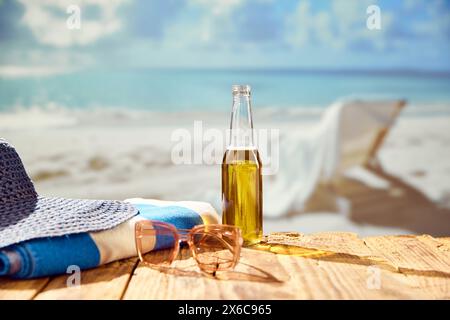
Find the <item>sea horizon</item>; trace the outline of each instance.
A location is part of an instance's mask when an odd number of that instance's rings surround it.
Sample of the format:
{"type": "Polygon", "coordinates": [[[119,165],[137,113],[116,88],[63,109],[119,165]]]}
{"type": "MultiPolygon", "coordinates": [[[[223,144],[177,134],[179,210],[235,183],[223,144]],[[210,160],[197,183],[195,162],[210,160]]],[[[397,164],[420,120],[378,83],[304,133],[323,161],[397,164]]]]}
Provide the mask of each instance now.
{"type": "Polygon", "coordinates": [[[435,104],[450,104],[450,71],[445,71],[418,69],[379,69],[375,70],[356,68],[227,68],[121,68],[107,69],[103,68],[87,69],[38,77],[32,76],[10,77],[0,76],[0,111],[9,111],[18,107],[25,108],[55,104],[62,107],[82,109],[99,108],[118,108],[157,111],[208,111],[227,110],[231,102],[231,85],[236,84],[249,84],[252,88],[253,104],[261,108],[302,108],[315,107],[324,108],[338,99],[351,96],[366,97],[389,97],[408,100],[412,104],[420,105],[435,104]]]}

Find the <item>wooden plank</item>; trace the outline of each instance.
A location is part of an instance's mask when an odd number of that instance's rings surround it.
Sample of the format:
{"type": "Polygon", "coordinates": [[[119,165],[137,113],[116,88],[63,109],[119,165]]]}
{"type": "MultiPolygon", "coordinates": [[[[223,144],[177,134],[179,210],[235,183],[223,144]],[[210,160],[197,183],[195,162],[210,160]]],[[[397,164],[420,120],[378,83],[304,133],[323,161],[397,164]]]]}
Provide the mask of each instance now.
{"type": "Polygon", "coordinates": [[[289,276],[278,261],[276,255],[244,248],[242,254],[240,262],[234,271],[217,273],[215,277],[200,272],[194,260],[187,250],[183,250],[181,259],[174,262],[171,268],[162,272],[140,264],[132,278],[123,299],[284,299],[295,298],[294,291],[283,288],[283,283],[288,283],[289,276]]]}
{"type": "MultiPolygon", "coordinates": [[[[424,288],[424,291],[428,293],[433,299],[450,299],[450,274],[445,274],[440,276],[430,276],[425,277],[418,275],[407,275],[411,278],[416,282],[419,287],[424,288]]],[[[444,258],[448,264],[450,261],[450,238],[439,238],[437,239],[430,236],[425,235],[417,238],[422,242],[428,245],[431,250],[435,251],[437,255],[444,258]]],[[[450,269],[447,271],[450,273],[450,269]]]]}
{"type": "Polygon", "coordinates": [[[355,233],[343,232],[321,232],[307,235],[296,233],[273,233],[268,236],[266,240],[269,245],[278,244],[276,245],[282,244],[304,248],[315,249],[327,252],[331,252],[351,255],[363,257],[369,257],[374,256],[372,252],[365,244],[355,233]]]}
{"type": "Polygon", "coordinates": [[[410,299],[419,298],[424,295],[408,281],[404,275],[394,273],[372,264],[368,263],[363,263],[358,259],[353,258],[346,255],[336,254],[331,256],[317,256],[313,258],[295,258],[287,256],[289,262],[290,259],[291,266],[288,270],[293,274],[292,281],[295,286],[292,290],[297,290],[298,298],[303,299],[389,299],[410,299]]]}
{"type": "Polygon", "coordinates": [[[122,261],[118,261],[93,269],[82,271],[80,276],[81,286],[67,286],[67,282],[70,275],[64,275],[53,278],[47,285],[34,299],[81,299],[85,300],[94,299],[120,299],[124,292],[137,262],[136,257],[122,261]]]}
{"type": "Polygon", "coordinates": [[[296,297],[302,299],[412,299],[424,296],[405,275],[395,273],[393,268],[386,264],[385,260],[377,257],[354,233],[338,233],[322,233],[298,236],[294,234],[273,234],[268,237],[268,244],[272,252],[289,254],[288,258],[279,256],[281,260],[289,271],[296,288],[304,294],[296,297]],[[293,259],[292,253],[303,247],[314,248],[309,254],[300,254],[305,259],[293,259]],[[287,250],[282,249],[287,246],[291,248],[287,250]],[[280,251],[280,241],[282,247],[280,251]]]}
{"type": "MultiPolygon", "coordinates": [[[[241,260],[235,271],[219,274],[214,278],[208,277],[198,271],[194,261],[185,249],[181,259],[174,263],[174,270],[161,272],[143,265],[139,265],[124,295],[124,299],[294,299],[411,299],[428,297],[408,278],[403,274],[394,272],[383,265],[374,265],[373,253],[361,247],[358,252],[368,257],[360,257],[348,254],[350,249],[342,242],[337,242],[338,247],[346,249],[346,253],[332,253],[316,249],[306,249],[296,245],[276,244],[273,236],[270,243],[243,249],[241,260]],[[373,269],[380,280],[380,286],[372,286],[373,269]]],[[[320,239],[323,241],[328,238],[326,234],[321,234],[313,244],[317,247],[320,239]]],[[[355,237],[345,234],[342,238],[354,239],[356,243],[360,243],[355,237]]],[[[290,234],[290,242],[295,243],[296,235],[290,234]]],[[[333,238],[340,238],[334,234],[333,238]]],[[[332,244],[328,244],[328,250],[332,244]]]]}
{"type": "Polygon", "coordinates": [[[49,278],[45,278],[25,280],[18,280],[14,279],[0,278],[0,300],[8,299],[15,300],[27,300],[31,299],[39,293],[46,285],[49,281],[49,278]]]}
{"type": "Polygon", "coordinates": [[[450,299],[450,256],[449,247],[441,241],[430,236],[420,236],[372,237],[364,239],[367,245],[372,248],[388,260],[402,273],[406,275],[410,282],[423,291],[429,299],[450,299]]]}
{"type": "Polygon", "coordinates": [[[257,250],[244,248],[242,252],[241,260],[235,270],[219,275],[216,285],[220,288],[221,296],[225,299],[239,299],[243,300],[252,299],[293,299],[297,298],[297,293],[294,287],[295,284],[291,282],[291,274],[283,266],[280,262],[277,255],[275,254],[257,250]]]}
{"type": "Polygon", "coordinates": [[[448,252],[450,251],[450,237],[440,237],[436,240],[443,245],[438,248],[441,250],[448,252]]]}
{"type": "Polygon", "coordinates": [[[424,300],[425,299],[450,299],[450,278],[437,276],[421,275],[420,273],[414,274],[409,272],[406,276],[410,282],[416,287],[420,289],[425,296],[424,300]]]}
{"type": "MultiPolygon", "coordinates": [[[[394,236],[359,238],[354,233],[328,232],[309,235],[294,233],[276,233],[269,236],[260,244],[251,248],[243,248],[240,262],[234,271],[220,272],[214,276],[202,274],[187,249],[182,250],[179,258],[168,268],[157,270],[137,262],[136,258],[116,262],[81,273],[81,287],[67,287],[68,274],[51,279],[19,280],[0,279],[0,298],[5,299],[189,299],[395,299],[450,299],[450,238],[434,238],[430,236],[394,236]]],[[[159,251],[151,254],[163,258],[168,252],[159,251]]]]}
{"type": "MultiPolygon", "coordinates": [[[[190,256],[188,250],[184,249],[181,252],[177,260],[169,267],[158,270],[141,263],[137,267],[134,274],[124,295],[124,299],[204,299],[205,294],[208,284],[208,279],[204,277],[199,271],[194,260],[190,256]]],[[[168,256],[168,252],[161,251],[150,254],[163,259],[168,256]]],[[[216,295],[219,290],[212,290],[208,295],[210,299],[219,299],[220,297],[216,295]]]]}
{"type": "Polygon", "coordinates": [[[437,249],[438,242],[432,245],[434,237],[426,236],[386,236],[382,237],[373,237],[363,238],[366,245],[376,253],[387,260],[401,272],[419,272],[431,274],[437,274],[450,275],[450,258],[444,252],[437,249]]]}
{"type": "MultiPolygon", "coordinates": [[[[447,265],[450,265],[450,241],[446,241],[446,239],[444,238],[435,238],[431,236],[427,235],[421,235],[423,236],[418,236],[417,239],[425,244],[433,251],[439,256],[443,258],[447,265]]],[[[450,272],[450,267],[448,270],[449,274],[450,272]]]]}
{"type": "Polygon", "coordinates": [[[270,252],[315,258],[316,257],[321,258],[329,256],[337,256],[338,253],[341,257],[377,259],[372,252],[356,234],[347,232],[320,232],[308,235],[303,235],[296,233],[273,233],[266,237],[262,244],[270,247],[270,252]]]}

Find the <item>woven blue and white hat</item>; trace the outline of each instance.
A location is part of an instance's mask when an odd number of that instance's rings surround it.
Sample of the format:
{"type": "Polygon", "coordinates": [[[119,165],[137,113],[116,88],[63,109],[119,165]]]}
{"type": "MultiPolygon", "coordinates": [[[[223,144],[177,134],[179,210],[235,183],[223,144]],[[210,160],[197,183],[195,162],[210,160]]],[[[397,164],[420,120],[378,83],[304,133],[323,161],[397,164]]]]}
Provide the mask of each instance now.
{"type": "Polygon", "coordinates": [[[37,194],[31,180],[27,174],[20,158],[13,146],[0,138],[0,248],[19,242],[36,238],[58,236],[77,233],[104,230],[114,227],[132,217],[138,213],[136,208],[130,204],[119,201],[87,200],[69,199],[50,197],[42,197],[37,194]]]}

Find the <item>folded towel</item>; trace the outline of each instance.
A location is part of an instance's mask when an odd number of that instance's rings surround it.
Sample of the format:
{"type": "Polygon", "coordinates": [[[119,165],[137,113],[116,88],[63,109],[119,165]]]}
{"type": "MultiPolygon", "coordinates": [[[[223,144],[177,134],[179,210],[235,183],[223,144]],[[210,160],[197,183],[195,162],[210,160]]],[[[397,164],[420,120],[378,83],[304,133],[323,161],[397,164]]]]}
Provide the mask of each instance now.
{"type": "MultiPolygon", "coordinates": [[[[130,257],[136,256],[134,233],[134,224],[140,220],[155,220],[170,223],[179,228],[189,229],[199,224],[205,224],[218,223],[218,215],[212,206],[206,203],[185,201],[176,202],[142,199],[137,198],[125,200],[136,206],[139,211],[138,215],[112,229],[98,232],[82,233],[56,237],[41,238],[26,241],[0,249],[0,276],[9,276],[15,278],[33,278],[66,273],[69,266],[77,266],[82,270],[92,268],[113,261],[130,257]]],[[[168,248],[169,243],[159,240],[155,237],[146,243],[146,251],[168,248]]]]}

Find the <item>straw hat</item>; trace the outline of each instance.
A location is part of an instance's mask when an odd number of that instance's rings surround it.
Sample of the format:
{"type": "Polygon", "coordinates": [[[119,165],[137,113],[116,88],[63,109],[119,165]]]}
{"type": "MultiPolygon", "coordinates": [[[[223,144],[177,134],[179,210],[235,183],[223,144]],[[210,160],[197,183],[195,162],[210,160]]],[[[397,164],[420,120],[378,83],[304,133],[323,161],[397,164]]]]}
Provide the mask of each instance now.
{"type": "Polygon", "coordinates": [[[31,180],[27,174],[20,158],[13,146],[0,138],[0,248],[19,242],[36,238],[58,236],[76,233],[95,231],[112,228],[137,214],[137,209],[127,202],[116,201],[67,199],[52,197],[43,197],[38,195],[31,180]]]}

